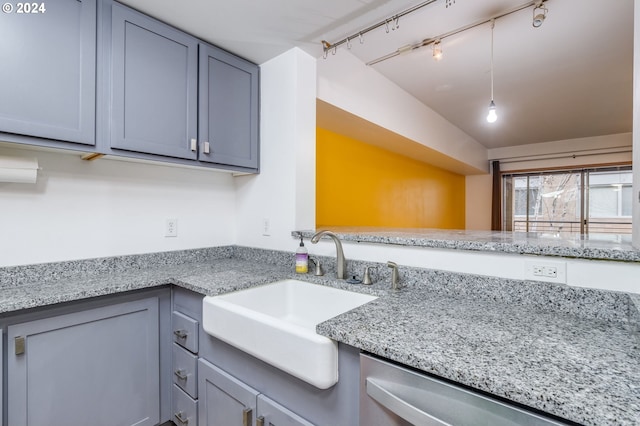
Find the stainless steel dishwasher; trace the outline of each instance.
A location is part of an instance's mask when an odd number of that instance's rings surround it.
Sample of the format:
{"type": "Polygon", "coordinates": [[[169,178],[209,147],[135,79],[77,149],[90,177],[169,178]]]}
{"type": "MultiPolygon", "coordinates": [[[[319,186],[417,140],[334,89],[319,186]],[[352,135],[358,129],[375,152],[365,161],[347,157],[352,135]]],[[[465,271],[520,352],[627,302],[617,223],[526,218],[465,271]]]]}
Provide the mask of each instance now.
{"type": "Polygon", "coordinates": [[[403,426],[407,425],[430,426],[559,426],[565,424],[522,409],[431,377],[417,373],[411,370],[362,353],[360,359],[361,378],[360,382],[360,426],[403,426]]]}

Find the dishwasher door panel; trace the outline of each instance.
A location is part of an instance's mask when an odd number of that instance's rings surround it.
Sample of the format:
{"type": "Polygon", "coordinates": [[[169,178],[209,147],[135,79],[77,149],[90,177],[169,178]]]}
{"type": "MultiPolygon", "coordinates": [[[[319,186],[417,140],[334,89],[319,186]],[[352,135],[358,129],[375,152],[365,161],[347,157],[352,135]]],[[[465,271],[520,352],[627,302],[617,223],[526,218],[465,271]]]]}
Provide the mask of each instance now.
{"type": "Polygon", "coordinates": [[[405,426],[409,425],[430,426],[560,426],[564,424],[559,422],[485,396],[434,378],[420,374],[408,369],[368,355],[361,354],[360,359],[361,372],[360,395],[360,426],[405,426]]]}

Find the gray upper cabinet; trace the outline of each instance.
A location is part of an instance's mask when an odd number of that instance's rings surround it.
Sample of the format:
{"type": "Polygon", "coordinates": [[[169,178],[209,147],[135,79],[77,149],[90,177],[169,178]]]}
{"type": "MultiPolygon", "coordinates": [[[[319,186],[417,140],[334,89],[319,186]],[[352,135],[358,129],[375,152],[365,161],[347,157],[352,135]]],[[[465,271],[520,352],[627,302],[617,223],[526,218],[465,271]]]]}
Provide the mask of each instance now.
{"type": "Polygon", "coordinates": [[[112,77],[110,146],[117,149],[187,159],[197,159],[196,144],[197,132],[198,42],[194,37],[114,2],[112,10],[112,77]]]}
{"type": "Polygon", "coordinates": [[[259,89],[259,70],[258,66],[220,49],[201,43],[199,54],[199,121],[200,161],[254,169],[258,169],[259,89]]]}
{"type": "MultiPolygon", "coordinates": [[[[91,145],[95,144],[96,57],[96,0],[57,0],[53,2],[40,3],[46,10],[39,9],[39,13],[1,13],[0,20],[0,55],[3,59],[0,68],[0,133],[36,137],[91,145]]],[[[17,8],[18,3],[7,3],[17,8]]]]}
{"type": "Polygon", "coordinates": [[[14,426],[44,426],[58,423],[68,426],[105,425],[124,425],[152,426],[160,423],[159,346],[159,304],[157,296],[144,299],[95,308],[11,325],[7,327],[8,424],[14,426]]]}

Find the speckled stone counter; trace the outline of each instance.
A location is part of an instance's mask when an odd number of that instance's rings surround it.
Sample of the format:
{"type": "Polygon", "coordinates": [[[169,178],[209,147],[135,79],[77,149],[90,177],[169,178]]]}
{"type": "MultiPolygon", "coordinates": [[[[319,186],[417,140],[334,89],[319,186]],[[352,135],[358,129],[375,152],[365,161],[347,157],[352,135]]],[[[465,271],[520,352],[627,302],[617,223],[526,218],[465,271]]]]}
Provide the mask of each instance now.
{"type": "MultiPolygon", "coordinates": [[[[33,308],[159,286],[173,284],[207,295],[214,295],[241,289],[274,281],[290,275],[281,263],[260,263],[251,261],[246,257],[231,257],[235,252],[234,247],[217,248],[163,253],[139,256],[127,256],[24,266],[5,268],[0,268],[0,313],[9,313],[24,309],[33,308]]],[[[252,250],[244,250],[245,255],[252,250]]]]}
{"type": "MultiPolygon", "coordinates": [[[[575,258],[640,262],[640,251],[632,247],[630,235],[608,234],[597,234],[586,237],[578,235],[568,234],[557,235],[553,234],[491,231],[468,231],[462,230],[377,228],[330,227],[343,241],[347,241],[447,249],[509,253],[518,254],[555,256],[575,258]]],[[[304,237],[310,238],[315,231],[304,230],[292,232],[292,236],[297,236],[300,231],[304,237]]]]}
{"type": "MultiPolygon", "coordinates": [[[[638,333],[640,299],[638,295],[576,288],[553,284],[510,280],[403,267],[404,288],[395,292],[388,289],[388,277],[383,274],[373,286],[352,285],[332,278],[331,259],[322,259],[328,270],[325,277],[292,274],[292,253],[237,247],[223,247],[189,251],[8,268],[0,268],[0,314],[7,315],[25,309],[163,285],[173,284],[207,295],[214,295],[288,278],[293,278],[378,295],[377,300],[318,325],[318,333],[363,350],[424,371],[584,425],[640,425],[640,341],[638,333]]],[[[349,268],[361,270],[362,264],[350,262],[349,268]]]]}
{"type": "Polygon", "coordinates": [[[585,320],[562,314],[543,312],[526,307],[444,296],[427,291],[403,291],[369,303],[366,307],[354,310],[319,325],[317,329],[320,334],[394,361],[500,396],[581,424],[590,425],[640,425],[640,346],[625,324],[594,320],[585,320]]]}

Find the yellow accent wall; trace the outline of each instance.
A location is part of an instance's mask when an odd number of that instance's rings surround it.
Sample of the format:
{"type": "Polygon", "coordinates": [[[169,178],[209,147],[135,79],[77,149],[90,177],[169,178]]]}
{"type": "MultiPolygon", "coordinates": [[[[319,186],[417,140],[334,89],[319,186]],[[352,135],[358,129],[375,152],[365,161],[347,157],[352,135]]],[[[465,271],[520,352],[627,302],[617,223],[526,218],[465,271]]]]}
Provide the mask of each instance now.
{"type": "Polygon", "coordinates": [[[317,128],[316,153],[316,228],[332,226],[355,226],[460,229],[465,229],[465,177],[412,159],[321,128],[317,128]]]}

